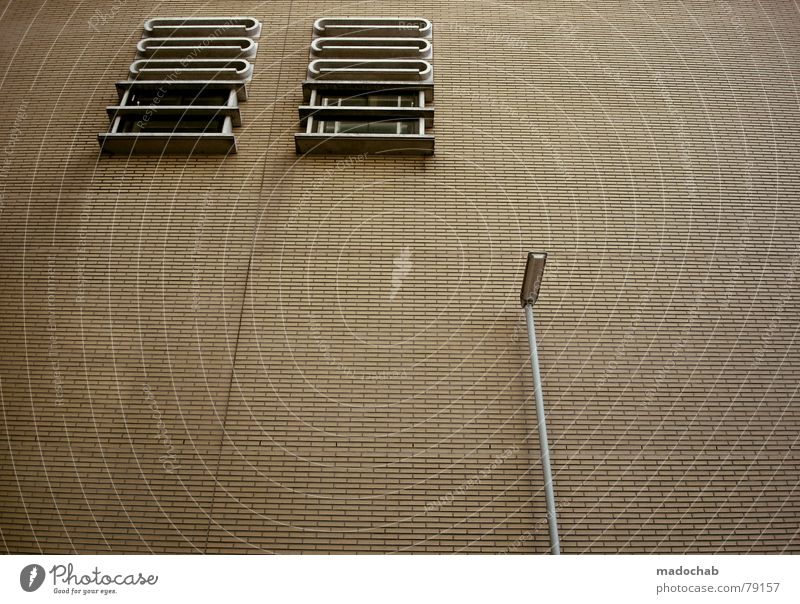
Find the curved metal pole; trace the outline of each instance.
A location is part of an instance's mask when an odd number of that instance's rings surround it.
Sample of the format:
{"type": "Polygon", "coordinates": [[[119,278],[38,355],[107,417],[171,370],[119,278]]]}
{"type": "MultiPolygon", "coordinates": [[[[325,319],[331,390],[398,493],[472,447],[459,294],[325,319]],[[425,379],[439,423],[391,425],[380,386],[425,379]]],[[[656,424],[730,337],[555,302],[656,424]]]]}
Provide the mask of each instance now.
{"type": "Polygon", "coordinates": [[[545,490],[551,549],[551,554],[559,555],[560,551],[554,491],[551,470],[548,440],[547,434],[540,372],[532,304],[528,302],[525,306],[531,361],[533,374],[534,388],[541,458],[545,483],[545,490]]]}

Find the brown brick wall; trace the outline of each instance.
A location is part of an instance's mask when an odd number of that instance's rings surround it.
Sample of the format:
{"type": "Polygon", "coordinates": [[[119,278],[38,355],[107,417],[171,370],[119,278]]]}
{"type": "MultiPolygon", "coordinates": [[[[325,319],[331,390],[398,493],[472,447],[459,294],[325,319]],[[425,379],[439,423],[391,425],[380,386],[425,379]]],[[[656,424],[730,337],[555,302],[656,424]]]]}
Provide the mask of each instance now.
{"type": "Polygon", "coordinates": [[[789,2],[508,3],[449,1],[206,3],[196,1],[75,3],[11,0],[0,10],[1,104],[5,119],[0,135],[0,388],[3,416],[0,511],[3,548],[10,552],[546,552],[548,543],[524,323],[517,296],[527,249],[551,252],[536,316],[564,552],[799,552],[798,427],[800,209],[799,14],[789,2]],[[312,21],[322,15],[419,15],[433,20],[436,93],[436,156],[426,159],[296,157],[293,142],[312,21]],[[255,16],[265,23],[235,157],[100,157],[95,135],[107,127],[104,107],[116,99],[113,82],[124,77],[144,20],[154,15],[231,14],[255,16]]]}

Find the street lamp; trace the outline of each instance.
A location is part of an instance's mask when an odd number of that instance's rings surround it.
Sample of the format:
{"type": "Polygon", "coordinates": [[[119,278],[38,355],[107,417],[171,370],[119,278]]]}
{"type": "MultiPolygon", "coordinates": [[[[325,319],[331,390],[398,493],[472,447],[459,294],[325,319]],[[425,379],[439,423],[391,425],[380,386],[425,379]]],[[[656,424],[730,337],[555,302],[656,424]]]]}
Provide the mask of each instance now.
{"type": "Polygon", "coordinates": [[[525,272],[520,297],[521,305],[525,308],[534,385],[534,389],[540,446],[540,452],[545,483],[545,490],[551,549],[551,554],[560,555],[560,550],[555,501],[551,469],[540,372],[533,312],[533,305],[537,300],[547,256],[547,252],[528,252],[525,272]]]}

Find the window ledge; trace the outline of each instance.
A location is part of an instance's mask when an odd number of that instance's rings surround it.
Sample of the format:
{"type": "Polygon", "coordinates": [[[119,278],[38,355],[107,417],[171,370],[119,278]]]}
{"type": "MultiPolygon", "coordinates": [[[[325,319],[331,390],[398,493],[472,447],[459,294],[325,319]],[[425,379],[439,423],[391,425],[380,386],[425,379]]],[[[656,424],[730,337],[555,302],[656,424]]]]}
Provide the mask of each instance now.
{"type": "Polygon", "coordinates": [[[143,105],[125,106],[107,106],[106,110],[109,117],[112,121],[117,117],[129,116],[164,115],[173,115],[179,118],[188,117],[206,116],[211,117],[231,117],[232,125],[237,127],[241,126],[241,115],[239,107],[202,105],[143,105]]]}
{"type": "Polygon", "coordinates": [[[236,80],[210,80],[206,79],[202,80],[174,80],[156,79],[150,80],[138,79],[136,80],[124,80],[116,82],[118,98],[121,100],[126,90],[154,89],[186,90],[195,92],[200,91],[226,90],[232,88],[236,90],[238,101],[247,101],[247,90],[244,82],[236,80]]]}
{"type": "Polygon", "coordinates": [[[313,154],[346,155],[361,154],[404,155],[425,156],[434,154],[434,135],[415,135],[357,134],[343,133],[339,134],[295,133],[295,140],[297,154],[313,154]]]}
{"type": "Polygon", "coordinates": [[[424,92],[426,104],[432,103],[434,99],[432,83],[389,81],[344,80],[339,81],[329,80],[307,80],[302,83],[304,100],[309,101],[312,89],[322,92],[332,92],[344,90],[349,91],[391,93],[395,93],[420,90],[424,92]]]}
{"type": "Polygon", "coordinates": [[[236,152],[235,138],[233,134],[223,133],[99,133],[98,138],[102,152],[107,154],[144,155],[181,154],[222,155],[236,152]]]}

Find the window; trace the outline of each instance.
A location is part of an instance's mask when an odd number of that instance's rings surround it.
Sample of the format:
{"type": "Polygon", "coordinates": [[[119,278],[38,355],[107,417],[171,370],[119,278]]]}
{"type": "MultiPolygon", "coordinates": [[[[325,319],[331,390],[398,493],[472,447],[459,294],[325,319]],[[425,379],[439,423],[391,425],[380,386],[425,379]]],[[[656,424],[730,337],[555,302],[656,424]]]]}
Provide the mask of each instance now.
{"type": "Polygon", "coordinates": [[[197,90],[193,89],[183,90],[172,88],[166,88],[160,89],[140,87],[132,90],[130,94],[122,100],[121,104],[125,106],[144,106],[156,104],[164,106],[236,106],[236,92],[225,89],[203,89],[197,90]]]}
{"type": "Polygon", "coordinates": [[[348,120],[341,121],[319,120],[318,133],[380,134],[392,134],[401,135],[418,134],[418,123],[413,121],[403,120],[391,120],[367,122],[348,120]]]}
{"type": "Polygon", "coordinates": [[[340,93],[336,96],[322,96],[320,100],[322,106],[340,106],[351,107],[361,106],[384,107],[414,107],[419,106],[419,99],[417,94],[413,93],[398,94],[378,93],[360,93],[354,92],[345,96],[340,93]]]}
{"type": "Polygon", "coordinates": [[[106,107],[110,123],[109,132],[97,135],[103,153],[145,154],[224,154],[237,152],[233,128],[241,125],[239,102],[246,99],[246,84],[251,80],[253,66],[247,58],[255,56],[262,25],[255,18],[159,18],[146,21],[142,39],[137,45],[138,56],[131,65],[128,79],[117,83],[119,101],[117,105],[106,107]]]}
{"type": "Polygon", "coordinates": [[[223,133],[224,123],[224,118],[202,118],[182,116],[178,119],[171,119],[159,118],[144,120],[134,115],[121,118],[116,131],[122,133],[156,132],[161,133],[183,132],[190,133],[201,133],[210,132],[223,133]]]}
{"type": "Polygon", "coordinates": [[[316,21],[309,56],[307,78],[303,85],[305,103],[299,107],[300,121],[304,131],[295,135],[297,153],[327,153],[332,154],[363,153],[429,155],[434,151],[433,120],[433,82],[431,24],[426,19],[360,18],[324,18],[316,21]]]}

